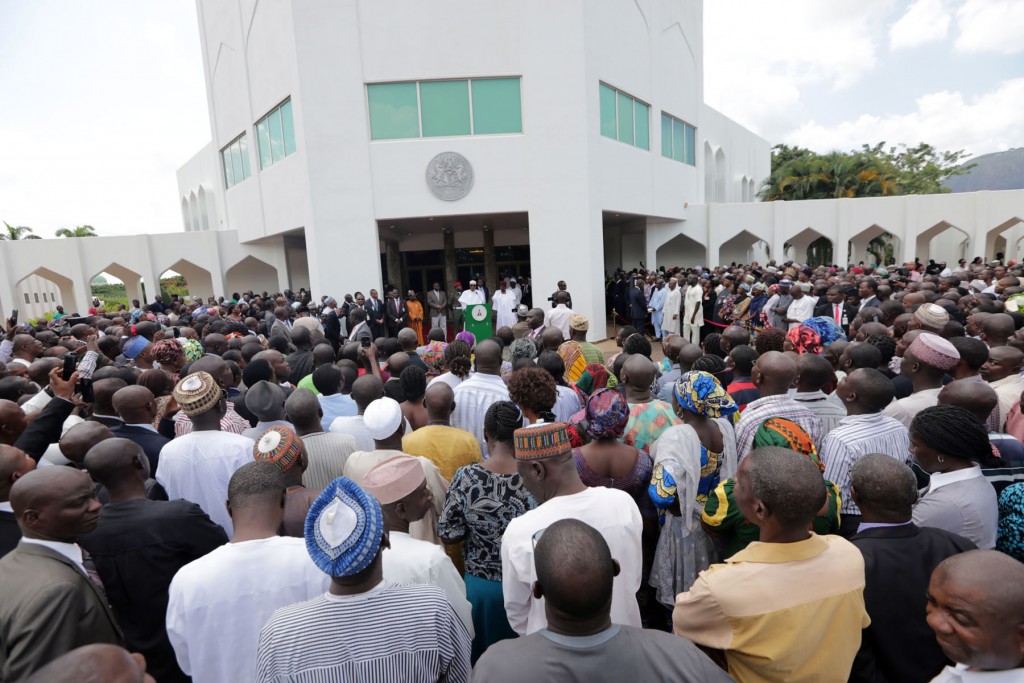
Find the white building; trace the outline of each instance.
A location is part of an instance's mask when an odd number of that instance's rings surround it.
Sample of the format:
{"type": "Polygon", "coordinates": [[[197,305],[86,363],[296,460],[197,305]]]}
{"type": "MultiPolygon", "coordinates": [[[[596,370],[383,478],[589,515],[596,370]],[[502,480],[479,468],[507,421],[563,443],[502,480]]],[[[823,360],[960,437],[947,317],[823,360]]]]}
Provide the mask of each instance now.
{"type": "Polygon", "coordinates": [[[197,0],[212,140],[177,172],[184,233],[171,235],[63,240],[70,267],[44,273],[30,243],[1,244],[0,305],[8,309],[21,280],[34,273],[55,281],[66,308],[85,308],[90,278],[102,268],[129,283],[129,293],[173,265],[197,294],[307,287],[316,295],[365,291],[390,283],[419,290],[481,274],[492,286],[500,272],[530,272],[541,299],[563,278],[573,293],[574,308],[599,319],[604,313],[604,275],[617,267],[710,264],[789,254],[800,258],[819,236],[831,240],[835,262],[865,258],[868,240],[884,231],[894,235],[898,258],[959,256],[1019,250],[1024,191],[790,203],[754,202],[757,187],[770,171],[770,143],[703,104],[703,33],[701,0],[540,0],[412,3],[393,0],[197,0]]]}

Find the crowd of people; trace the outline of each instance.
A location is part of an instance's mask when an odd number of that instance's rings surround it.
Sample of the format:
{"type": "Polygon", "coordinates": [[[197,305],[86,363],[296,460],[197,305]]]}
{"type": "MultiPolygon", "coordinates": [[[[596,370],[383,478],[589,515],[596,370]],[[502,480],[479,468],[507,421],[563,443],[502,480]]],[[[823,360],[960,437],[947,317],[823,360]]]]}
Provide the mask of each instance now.
{"type": "Polygon", "coordinates": [[[468,681],[1024,681],[1024,312],[1024,267],[997,257],[990,262],[814,267],[791,262],[617,272],[609,281],[608,298],[616,348],[608,352],[588,340],[605,336],[605,323],[575,312],[564,281],[543,308],[533,307],[527,279],[502,278],[491,293],[481,283],[400,298],[397,290],[314,299],[305,291],[208,299],[171,297],[109,311],[97,300],[85,315],[65,314],[27,324],[6,320],[0,352],[0,681],[468,681]],[[466,306],[492,303],[494,336],[479,339],[463,329],[466,306]]]}

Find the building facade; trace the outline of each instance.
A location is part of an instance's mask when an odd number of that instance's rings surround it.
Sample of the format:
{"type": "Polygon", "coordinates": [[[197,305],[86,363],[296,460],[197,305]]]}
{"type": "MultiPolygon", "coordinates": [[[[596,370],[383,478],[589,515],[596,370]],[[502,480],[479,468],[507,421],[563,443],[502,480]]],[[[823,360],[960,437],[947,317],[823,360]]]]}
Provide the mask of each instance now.
{"type": "Polygon", "coordinates": [[[0,309],[22,298],[25,278],[38,275],[53,282],[66,309],[83,310],[88,304],[90,279],[102,270],[126,281],[130,295],[169,268],[186,276],[191,292],[205,296],[249,289],[306,289],[336,296],[389,284],[418,289],[481,275],[492,287],[500,274],[530,272],[536,292],[551,292],[560,278],[568,282],[575,308],[599,320],[604,312],[604,277],[618,267],[707,264],[804,257],[814,240],[827,239],[835,262],[867,260],[871,238],[888,234],[896,259],[946,258],[1021,251],[1024,191],[885,198],[759,203],[754,195],[770,171],[770,143],[703,104],[703,3],[699,0],[540,0],[411,3],[394,0],[196,0],[212,137],[177,173],[183,232],[178,234],[0,244],[0,309]],[[60,253],[61,268],[41,267],[43,253],[60,253]]]}

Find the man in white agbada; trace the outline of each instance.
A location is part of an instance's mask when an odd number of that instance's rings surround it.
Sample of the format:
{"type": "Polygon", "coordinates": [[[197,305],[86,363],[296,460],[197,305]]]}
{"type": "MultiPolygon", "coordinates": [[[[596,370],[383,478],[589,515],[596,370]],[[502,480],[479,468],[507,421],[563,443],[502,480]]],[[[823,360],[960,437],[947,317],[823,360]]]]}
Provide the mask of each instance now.
{"type": "Polygon", "coordinates": [[[394,456],[375,465],[363,478],[362,487],[365,492],[375,497],[381,505],[383,517],[389,531],[390,547],[383,551],[383,579],[400,584],[431,584],[442,589],[472,638],[474,634],[471,606],[466,596],[465,584],[451,560],[439,545],[413,538],[409,535],[410,523],[420,521],[432,507],[432,496],[419,458],[404,454],[394,456]]]}
{"type": "Polygon", "coordinates": [[[178,571],[170,585],[166,622],[167,632],[181,670],[196,683],[223,683],[227,681],[251,681],[255,678],[257,649],[261,629],[277,608],[310,599],[325,592],[331,580],[310,559],[304,539],[277,535],[283,518],[286,485],[277,467],[268,462],[249,462],[234,473],[228,486],[227,505],[234,527],[234,535],[231,542],[188,564],[178,571]]]}
{"type": "Polygon", "coordinates": [[[499,280],[499,290],[492,295],[492,308],[496,321],[497,329],[506,326],[511,328],[517,322],[516,309],[518,305],[518,301],[516,296],[507,286],[505,280],[499,280]]]}
{"type": "Polygon", "coordinates": [[[478,304],[484,304],[486,301],[483,292],[479,290],[476,280],[469,280],[469,289],[462,292],[458,299],[461,308],[465,311],[467,306],[478,304]]]}
{"type": "Polygon", "coordinates": [[[683,327],[684,336],[690,343],[698,344],[700,337],[700,328],[704,325],[703,312],[703,290],[696,276],[689,276],[684,300],[683,327]]]}
{"type": "Polygon", "coordinates": [[[666,294],[665,283],[662,278],[658,278],[652,291],[649,301],[649,309],[651,312],[652,325],[656,335],[660,340],[663,327],[663,310],[666,294]]]}
{"type": "Polygon", "coordinates": [[[670,278],[668,284],[662,309],[662,339],[667,334],[679,335],[680,330],[680,321],[682,297],[676,278],[670,278]]]}
{"type": "Polygon", "coordinates": [[[515,453],[517,468],[527,489],[541,505],[510,521],[502,538],[501,548],[504,602],[510,626],[521,636],[546,629],[547,623],[543,597],[535,597],[533,587],[537,577],[533,554],[537,540],[546,528],[556,521],[570,518],[582,521],[596,529],[606,541],[613,557],[620,564],[620,574],[614,578],[610,618],[613,623],[639,627],[641,623],[636,593],[641,584],[642,566],[641,534],[642,520],[635,501],[623,491],[605,487],[587,487],[581,482],[572,454],[572,449],[565,423],[546,423],[515,431],[515,453]]]}

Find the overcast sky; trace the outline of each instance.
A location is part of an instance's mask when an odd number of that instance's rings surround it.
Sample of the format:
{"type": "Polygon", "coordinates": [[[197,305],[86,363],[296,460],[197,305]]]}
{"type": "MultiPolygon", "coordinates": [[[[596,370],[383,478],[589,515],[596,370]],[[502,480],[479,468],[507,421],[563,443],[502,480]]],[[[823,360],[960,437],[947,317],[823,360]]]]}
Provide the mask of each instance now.
{"type": "MultiPolygon", "coordinates": [[[[705,0],[705,101],[773,142],[787,142],[823,151],[858,147],[861,143],[926,141],[945,149],[966,149],[978,155],[1024,145],[1024,0],[775,0],[705,0]]],[[[0,0],[0,220],[31,227],[46,238],[59,228],[91,223],[102,236],[182,230],[175,171],[210,139],[195,5],[189,0],[0,0]]]]}

